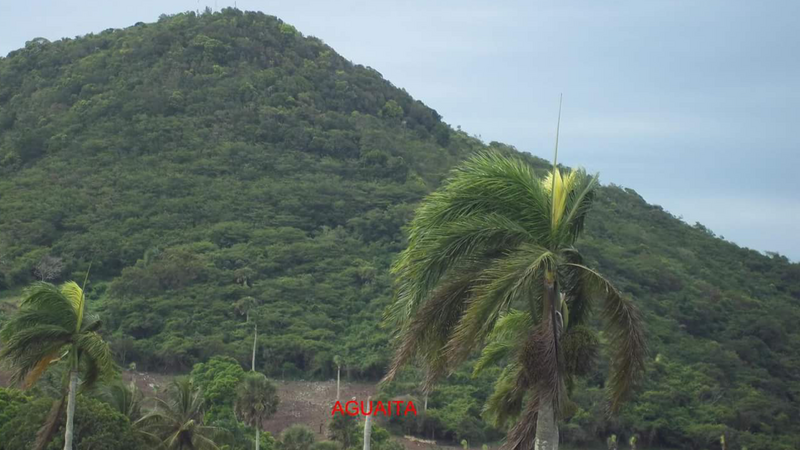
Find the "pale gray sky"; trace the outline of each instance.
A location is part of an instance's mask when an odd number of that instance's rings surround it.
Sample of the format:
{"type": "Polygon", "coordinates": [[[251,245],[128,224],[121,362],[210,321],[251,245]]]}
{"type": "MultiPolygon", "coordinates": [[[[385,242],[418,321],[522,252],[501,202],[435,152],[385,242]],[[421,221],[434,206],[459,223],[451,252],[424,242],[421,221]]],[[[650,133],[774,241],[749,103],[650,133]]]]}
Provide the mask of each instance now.
{"type": "MultiPolygon", "coordinates": [[[[698,221],[729,240],[752,249],[778,251],[800,261],[798,168],[800,164],[800,45],[800,1],[705,0],[591,1],[490,1],[448,0],[368,1],[236,0],[237,7],[276,15],[308,35],[316,35],[353,62],[368,65],[443,115],[446,121],[488,141],[497,140],[546,158],[551,156],[559,92],[565,93],[560,154],[562,162],[601,172],[601,180],[633,188],[650,202],[660,205],[691,223],[698,221]]],[[[0,0],[0,54],[4,55],[36,36],[52,40],[157,20],[159,14],[235,5],[229,0],[148,0],[126,1],[76,0],[0,0]]]]}

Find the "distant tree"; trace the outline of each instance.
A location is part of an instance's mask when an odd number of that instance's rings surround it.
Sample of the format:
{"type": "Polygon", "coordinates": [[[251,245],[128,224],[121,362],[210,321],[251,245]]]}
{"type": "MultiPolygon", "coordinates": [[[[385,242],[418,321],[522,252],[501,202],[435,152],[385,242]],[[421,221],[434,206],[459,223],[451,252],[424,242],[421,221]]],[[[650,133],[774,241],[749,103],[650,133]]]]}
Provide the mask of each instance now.
{"type": "Polygon", "coordinates": [[[44,255],[37,263],[34,268],[35,275],[42,281],[48,281],[57,278],[63,270],[64,266],[62,258],[55,257],[51,255],[44,255]]]}
{"type": "Polygon", "coordinates": [[[263,426],[263,421],[276,412],[280,400],[277,394],[277,389],[263,374],[257,373],[250,373],[245,376],[238,388],[234,409],[237,416],[243,422],[256,429],[255,444],[255,449],[259,450],[260,446],[260,433],[263,426]]]}
{"type": "Polygon", "coordinates": [[[280,436],[279,450],[310,450],[315,440],[313,431],[305,425],[296,424],[289,427],[282,432],[280,436]]]}
{"type": "MultiPolygon", "coordinates": [[[[83,289],[74,282],[67,282],[59,287],[43,282],[34,285],[27,293],[21,304],[20,309],[0,331],[0,339],[3,345],[0,355],[0,360],[12,368],[12,382],[24,382],[26,387],[32,386],[53,363],[64,360],[67,364],[66,381],[68,395],[64,450],[72,449],[74,416],[79,377],[81,381],[81,389],[91,388],[99,380],[111,375],[113,368],[113,358],[110,348],[98,333],[101,323],[97,316],[86,313],[86,300],[83,289]]],[[[59,419],[60,407],[55,406],[45,428],[55,431],[54,423],[59,419]]],[[[43,433],[42,439],[49,440],[48,433],[43,433]]]]}
{"type": "Polygon", "coordinates": [[[355,446],[359,440],[359,430],[357,417],[344,414],[335,414],[329,423],[328,438],[340,444],[343,449],[349,449],[355,446]]]}

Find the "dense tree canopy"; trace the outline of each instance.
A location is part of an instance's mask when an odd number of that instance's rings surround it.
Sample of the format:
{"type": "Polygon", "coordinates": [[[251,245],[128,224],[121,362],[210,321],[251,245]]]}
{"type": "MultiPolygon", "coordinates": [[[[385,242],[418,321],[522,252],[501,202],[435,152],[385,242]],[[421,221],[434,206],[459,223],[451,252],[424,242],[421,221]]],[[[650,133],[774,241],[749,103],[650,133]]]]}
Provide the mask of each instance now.
{"type": "MultiPolygon", "coordinates": [[[[307,37],[275,17],[226,9],[219,13],[165,15],[157,22],[51,42],[37,38],[0,60],[0,322],[13,313],[23,287],[44,277],[55,283],[81,278],[93,260],[89,303],[103,319],[106,336],[121,363],[136,363],[138,369],[184,372],[216,355],[226,355],[249,367],[254,322],[259,326],[257,369],[271,377],[331,378],[335,373],[334,355],[343,355],[342,378],[378,380],[388,366],[388,334],[376,326],[390,300],[389,265],[405,244],[403,228],[419,200],[438,186],[449,169],[469,154],[488,147],[510,154],[518,152],[499,143],[485,144],[443,123],[439,115],[368,68],[349,62],[317,38],[307,37]]],[[[638,434],[641,443],[681,448],[715,448],[724,432],[732,449],[746,445],[750,450],[800,448],[800,392],[800,306],[800,267],[777,254],[765,255],[727,243],[699,224],[692,227],[629,190],[612,185],[600,188],[583,239],[577,245],[589,265],[607,276],[622,292],[636,298],[646,322],[651,353],[643,387],[616,420],[607,419],[600,409],[607,366],[602,364],[575,388],[575,407],[562,424],[563,438],[577,442],[638,434]]],[[[424,419],[395,425],[422,435],[481,441],[500,437],[481,420],[481,408],[501,367],[471,380],[466,366],[432,392],[424,419]]],[[[394,395],[418,395],[420,373],[412,367],[386,390],[394,395]]],[[[548,170],[543,160],[521,154],[538,171],[548,170]]],[[[40,405],[40,399],[22,400],[19,404],[40,405]]]]}

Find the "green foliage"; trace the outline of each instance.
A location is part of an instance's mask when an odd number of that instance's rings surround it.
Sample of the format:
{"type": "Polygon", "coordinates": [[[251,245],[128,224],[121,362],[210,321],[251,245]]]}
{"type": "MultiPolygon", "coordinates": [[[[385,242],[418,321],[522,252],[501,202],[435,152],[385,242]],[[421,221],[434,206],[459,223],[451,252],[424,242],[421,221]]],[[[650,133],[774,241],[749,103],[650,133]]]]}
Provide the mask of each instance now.
{"type": "Polygon", "coordinates": [[[363,437],[362,433],[363,429],[359,427],[358,416],[352,416],[344,414],[335,414],[328,425],[328,438],[335,442],[339,443],[342,449],[346,449],[355,448],[363,445],[363,437]]]}
{"type": "Polygon", "coordinates": [[[0,388],[0,429],[14,418],[18,416],[19,410],[33,399],[32,397],[19,390],[11,388],[0,388]]]}
{"type": "MultiPolygon", "coordinates": [[[[134,431],[129,420],[110,406],[98,400],[79,395],[77,401],[74,425],[75,439],[72,444],[79,448],[95,448],[105,450],[140,450],[148,447],[139,434],[134,431]]],[[[27,450],[32,448],[36,435],[48,412],[54,399],[40,397],[35,400],[24,402],[9,421],[0,424],[0,448],[4,450],[27,450]]],[[[62,421],[60,428],[56,432],[54,438],[46,448],[50,450],[63,449],[64,426],[62,421]]]]}
{"type": "Polygon", "coordinates": [[[281,434],[278,446],[279,450],[310,450],[314,444],[315,436],[312,430],[304,425],[296,424],[285,429],[281,434]]]}
{"type": "Polygon", "coordinates": [[[238,362],[233,358],[221,356],[215,356],[204,363],[200,363],[195,365],[190,375],[194,383],[203,393],[205,401],[210,405],[223,405],[232,406],[236,396],[237,388],[245,377],[245,373],[238,362]]]}
{"type": "Polygon", "coordinates": [[[316,442],[309,448],[312,450],[340,450],[341,448],[339,444],[335,442],[331,441],[319,441],[321,442],[316,442]]]}

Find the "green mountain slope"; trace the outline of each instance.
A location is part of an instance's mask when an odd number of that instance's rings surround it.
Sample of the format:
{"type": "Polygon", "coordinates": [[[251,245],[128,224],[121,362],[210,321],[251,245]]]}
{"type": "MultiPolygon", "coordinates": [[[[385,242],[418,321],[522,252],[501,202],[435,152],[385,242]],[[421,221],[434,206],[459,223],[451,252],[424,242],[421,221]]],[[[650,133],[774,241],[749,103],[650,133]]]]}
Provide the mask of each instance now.
{"type": "MultiPolygon", "coordinates": [[[[0,60],[0,290],[0,299],[12,296],[50,268],[55,281],[78,277],[92,264],[91,302],[103,315],[119,362],[153,370],[184,371],[216,354],[229,354],[248,366],[253,322],[260,326],[258,369],[274,376],[324,378],[335,374],[334,355],[342,355],[349,376],[376,380],[384,370],[390,353],[387,331],[376,327],[391,295],[388,265],[404,244],[402,230],[418,200],[435,188],[458,159],[487,146],[442,122],[440,116],[368,68],[352,64],[316,38],[306,37],[274,17],[228,9],[216,14],[164,16],[160,21],[53,43],[35,40],[0,60]]],[[[725,432],[732,442],[750,448],[800,448],[800,332],[800,265],[727,244],[700,226],[691,227],[630,191],[613,186],[603,188],[580,247],[592,263],[640,303],[647,319],[651,354],[646,384],[620,417],[608,419],[600,411],[600,373],[581,387],[574,410],[563,428],[565,439],[581,443],[613,433],[640,435],[641,442],[684,448],[713,448],[725,432]]],[[[442,412],[436,428],[456,440],[475,427],[488,383],[457,375],[431,399],[431,410],[442,412]]],[[[536,167],[545,168],[545,161],[525,155],[536,167]]],[[[516,151],[492,142],[499,151],[516,151]]]]}

